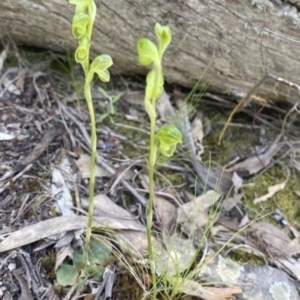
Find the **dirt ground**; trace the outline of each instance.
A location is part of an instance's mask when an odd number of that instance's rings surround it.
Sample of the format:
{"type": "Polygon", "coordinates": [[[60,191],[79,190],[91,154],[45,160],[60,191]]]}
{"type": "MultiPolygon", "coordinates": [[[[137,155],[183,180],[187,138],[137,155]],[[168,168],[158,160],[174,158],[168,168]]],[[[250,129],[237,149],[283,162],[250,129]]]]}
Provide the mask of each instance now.
{"type": "MultiPolygon", "coordinates": [[[[74,252],[82,253],[88,197],[90,155],[90,137],[89,115],[82,93],[82,75],[79,68],[70,58],[34,49],[2,50],[0,57],[0,290],[0,299],[146,299],[151,285],[147,263],[145,231],[147,196],[147,161],[149,130],[149,122],[143,107],[144,78],[114,76],[107,86],[94,81],[92,93],[97,120],[96,212],[95,217],[99,225],[94,231],[94,238],[103,242],[110,250],[104,260],[95,264],[102,273],[77,271],[75,279],[66,283],[56,275],[62,264],[74,267],[74,252]]],[[[215,95],[206,90],[202,93],[196,92],[183,104],[189,107],[185,122],[189,122],[196,151],[192,153],[187,142],[190,135],[183,131],[183,143],[171,159],[159,158],[155,178],[156,186],[154,234],[159,249],[157,261],[158,266],[168,262],[160,272],[159,299],[246,299],[299,299],[300,262],[299,258],[300,198],[299,128],[298,106],[291,107],[252,95],[249,102],[234,115],[219,146],[218,140],[230,114],[240,99],[234,99],[229,95],[215,95]],[[171,250],[179,256],[177,277],[182,279],[181,284],[174,285],[174,266],[170,266],[168,256],[171,250]],[[192,213],[199,203],[200,208],[196,215],[192,213]],[[187,259],[193,258],[191,267],[187,259]],[[255,287],[247,288],[250,283],[255,287]]],[[[160,109],[157,127],[165,123],[171,107],[176,111],[184,110],[179,101],[187,98],[189,90],[166,84],[166,100],[160,109]]],[[[171,121],[178,124],[182,121],[176,112],[171,121]]]]}

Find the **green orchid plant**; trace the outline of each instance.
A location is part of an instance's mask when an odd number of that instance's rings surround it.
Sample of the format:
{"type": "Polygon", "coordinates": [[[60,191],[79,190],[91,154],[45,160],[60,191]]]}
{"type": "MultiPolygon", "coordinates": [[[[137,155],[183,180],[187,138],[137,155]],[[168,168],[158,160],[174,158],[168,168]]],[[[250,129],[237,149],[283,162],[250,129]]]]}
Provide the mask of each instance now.
{"type": "Polygon", "coordinates": [[[99,92],[105,97],[105,101],[103,101],[99,102],[99,106],[105,109],[104,113],[100,115],[99,120],[101,122],[105,120],[107,118],[109,118],[109,120],[112,124],[114,123],[115,107],[115,103],[122,97],[123,93],[119,93],[116,95],[109,95],[103,88],[99,87],[99,92]]]}
{"type": "Polygon", "coordinates": [[[92,225],[94,210],[94,197],[95,175],[96,145],[97,145],[96,126],[96,122],[91,93],[91,84],[96,73],[100,80],[107,83],[110,79],[110,74],[108,69],[113,63],[112,59],[109,55],[103,54],[98,56],[90,63],[89,57],[90,51],[92,31],[97,11],[96,5],[93,0],[69,0],[69,3],[75,5],[75,14],[72,23],[72,32],[74,36],[78,41],[78,46],[75,55],[76,62],[81,64],[85,75],[84,92],[85,97],[89,111],[91,122],[91,156],[90,173],[89,196],[89,204],[88,221],[85,242],[85,253],[88,253],[89,246],[92,230],[92,225]]]}
{"type": "Polygon", "coordinates": [[[155,27],[155,34],[158,42],[158,46],[150,40],[146,38],[142,38],[138,40],[137,46],[139,61],[141,65],[146,66],[151,65],[152,67],[146,78],[146,84],[144,104],[145,108],[150,120],[150,148],[148,160],[149,176],[149,199],[147,207],[147,236],[149,260],[151,270],[153,289],[153,299],[156,299],[157,288],[156,285],[156,275],[153,248],[151,233],[152,233],[153,212],[154,200],[154,174],[157,157],[159,153],[167,157],[171,157],[175,152],[177,144],[182,142],[181,132],[173,125],[166,125],[156,130],[156,104],[164,90],[164,80],[162,63],[163,55],[171,41],[172,37],[172,32],[169,26],[162,26],[156,22],[155,27]]]}

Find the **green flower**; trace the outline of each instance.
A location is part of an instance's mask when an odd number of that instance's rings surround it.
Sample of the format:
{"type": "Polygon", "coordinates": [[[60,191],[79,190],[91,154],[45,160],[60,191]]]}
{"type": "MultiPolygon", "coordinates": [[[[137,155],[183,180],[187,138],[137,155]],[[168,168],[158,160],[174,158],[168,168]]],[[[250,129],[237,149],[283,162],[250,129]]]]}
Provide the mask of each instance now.
{"type": "Polygon", "coordinates": [[[182,143],[182,136],[180,131],[173,125],[164,125],[157,131],[156,136],[156,140],[158,144],[159,150],[161,154],[167,157],[171,157],[174,153],[176,149],[177,144],[182,143]]]}
{"type": "Polygon", "coordinates": [[[137,46],[139,61],[141,65],[145,66],[149,65],[154,62],[159,60],[158,50],[156,45],[150,40],[145,38],[142,38],[138,40],[137,46]]]}
{"type": "Polygon", "coordinates": [[[93,74],[96,73],[101,81],[104,82],[108,82],[110,79],[110,74],[108,70],[109,67],[113,65],[113,63],[112,59],[109,55],[103,54],[96,57],[91,64],[89,72],[89,78],[91,78],[95,75],[93,74]]]}
{"type": "Polygon", "coordinates": [[[75,38],[79,39],[83,38],[86,34],[88,29],[88,26],[90,22],[90,16],[83,12],[79,12],[74,15],[72,23],[72,32],[75,38]]]}
{"type": "Polygon", "coordinates": [[[161,57],[170,43],[172,38],[172,32],[169,26],[162,26],[158,23],[156,23],[155,26],[155,33],[158,41],[159,47],[159,52],[161,57]]]}
{"type": "Polygon", "coordinates": [[[77,63],[82,63],[88,59],[88,58],[90,43],[89,39],[85,37],[81,40],[76,50],[75,55],[75,59],[77,63]]]}

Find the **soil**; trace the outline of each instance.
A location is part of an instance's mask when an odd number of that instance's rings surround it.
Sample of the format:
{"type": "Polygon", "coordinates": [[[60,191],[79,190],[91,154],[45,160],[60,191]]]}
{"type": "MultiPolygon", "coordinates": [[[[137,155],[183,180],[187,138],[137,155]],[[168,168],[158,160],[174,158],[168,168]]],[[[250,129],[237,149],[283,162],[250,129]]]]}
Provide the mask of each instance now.
{"type": "MultiPolygon", "coordinates": [[[[21,48],[18,57],[15,52],[9,53],[1,71],[0,110],[0,132],[8,135],[0,141],[0,237],[3,242],[12,232],[64,214],[57,208],[57,197],[53,193],[53,168],[61,168],[65,157],[70,162],[69,169],[71,174],[76,174],[73,184],[68,186],[73,202],[73,213],[84,215],[77,201],[88,198],[88,178],[79,174],[76,162],[84,153],[89,155],[89,145],[82,129],[89,134],[89,116],[82,94],[82,73],[71,58],[21,48]],[[15,89],[5,88],[4,79],[13,80],[15,89]]],[[[98,128],[98,153],[118,172],[113,176],[97,176],[95,194],[105,194],[117,205],[127,210],[143,224],[145,224],[145,208],[124,186],[117,177],[132,163],[130,176],[126,179],[136,191],[147,197],[141,174],[145,175],[149,125],[143,106],[143,93],[144,79],[137,77],[123,77],[115,75],[107,86],[94,81],[92,92],[98,128]],[[109,99],[98,90],[100,85],[112,98],[120,94],[120,99],[114,103],[115,113],[111,110],[109,99]],[[100,122],[105,113],[107,118],[100,122]]],[[[245,107],[235,115],[221,145],[217,146],[219,135],[237,100],[231,97],[204,93],[201,100],[193,101],[193,111],[202,113],[205,133],[203,140],[204,151],[201,161],[207,166],[224,166],[236,159],[243,161],[263,151],[282,133],[283,121],[290,108],[269,104],[264,107],[260,103],[245,107]]],[[[284,146],[258,173],[242,176],[244,185],[238,189],[242,197],[241,208],[252,221],[266,214],[265,220],[283,230],[293,227],[297,233],[300,228],[300,208],[298,183],[300,179],[297,144],[299,123],[296,119],[296,110],[289,118],[282,141],[284,146]],[[286,181],[286,186],[265,201],[254,205],[255,199],[268,193],[268,188],[286,181]],[[274,220],[273,213],[276,209],[282,213],[280,220],[274,220]]],[[[55,236],[37,239],[34,242],[0,253],[0,299],[93,299],[102,281],[95,282],[91,275],[78,290],[61,286],[57,281],[55,268],[61,248],[55,246],[62,236],[55,236]]],[[[174,188],[182,201],[186,201],[185,192],[189,192],[197,196],[194,173],[191,165],[185,155],[183,144],[171,160],[161,160],[157,170],[156,185],[157,191],[164,192],[174,188]]],[[[115,278],[110,299],[147,299],[145,289],[151,285],[148,267],[139,268],[137,262],[131,262],[140,281],[121,263],[118,255],[112,255],[112,259],[104,265],[114,269],[115,278]]],[[[257,265],[262,265],[262,258],[252,253],[241,252],[238,248],[230,257],[239,262],[257,265]]],[[[179,91],[184,97],[189,93],[186,89],[166,84],[166,91],[172,98],[179,91]]],[[[171,299],[202,299],[192,295],[179,293],[171,299]]],[[[217,252],[227,241],[217,244],[212,237],[210,247],[217,252]]],[[[82,249],[82,243],[73,239],[69,244],[70,249],[82,249]]],[[[168,288],[159,294],[159,299],[169,299],[168,288]]],[[[230,217],[230,213],[223,207],[220,215],[230,217]]],[[[71,262],[70,255],[66,255],[64,262],[71,262]]],[[[160,224],[156,218],[155,223],[157,230],[160,224]]],[[[269,255],[266,264],[272,264],[269,255]]],[[[287,272],[297,283],[297,278],[287,272]]],[[[105,299],[101,295],[96,299],[105,299]]],[[[204,193],[202,188],[197,193],[204,193]]]]}

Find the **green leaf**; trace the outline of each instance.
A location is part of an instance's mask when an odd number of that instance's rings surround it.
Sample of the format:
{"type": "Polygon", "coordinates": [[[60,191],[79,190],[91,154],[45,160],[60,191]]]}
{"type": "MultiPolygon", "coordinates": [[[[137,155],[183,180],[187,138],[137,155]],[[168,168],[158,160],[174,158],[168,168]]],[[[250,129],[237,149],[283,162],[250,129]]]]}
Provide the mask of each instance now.
{"type": "Polygon", "coordinates": [[[92,238],[90,242],[88,256],[90,262],[98,264],[104,264],[107,260],[111,253],[111,249],[107,247],[104,243],[98,240],[92,238]]]}
{"type": "Polygon", "coordinates": [[[81,268],[82,264],[83,266],[85,262],[84,260],[84,256],[78,252],[76,250],[73,254],[73,264],[77,269],[81,268]]]}
{"type": "Polygon", "coordinates": [[[90,20],[90,16],[83,12],[78,12],[74,15],[72,23],[72,31],[75,38],[80,39],[84,37],[86,35],[88,27],[90,20]]]}
{"type": "Polygon", "coordinates": [[[93,280],[99,281],[104,278],[103,277],[103,276],[105,269],[105,268],[101,266],[93,264],[90,265],[85,267],[83,271],[84,275],[84,276],[88,276],[91,277],[92,275],[93,280]]]}
{"type": "Polygon", "coordinates": [[[74,266],[66,264],[63,264],[58,267],[56,276],[57,274],[56,278],[59,284],[63,286],[72,286],[76,283],[78,275],[77,268],[74,266]]]}
{"type": "Polygon", "coordinates": [[[99,71],[103,71],[107,69],[114,64],[113,63],[111,56],[104,54],[103,54],[96,57],[91,64],[90,69],[91,72],[95,73],[99,71]]]}
{"type": "Polygon", "coordinates": [[[90,43],[89,39],[87,37],[83,37],[85,38],[81,39],[79,44],[75,52],[75,58],[76,62],[81,63],[82,63],[88,59],[88,58],[90,43]]]}
{"type": "Polygon", "coordinates": [[[156,23],[155,26],[155,33],[158,41],[159,47],[160,58],[162,58],[164,52],[170,43],[172,38],[172,32],[169,26],[162,26],[158,23],[156,23]]]}
{"type": "Polygon", "coordinates": [[[86,285],[85,283],[87,282],[83,279],[85,278],[81,278],[79,277],[77,281],[76,290],[78,292],[83,291],[83,290],[86,285]]]}
{"type": "Polygon", "coordinates": [[[103,277],[103,273],[104,275],[105,268],[101,266],[98,266],[93,276],[93,279],[97,281],[100,281],[103,277]]]}
{"type": "Polygon", "coordinates": [[[157,131],[156,135],[156,139],[159,145],[159,150],[161,154],[167,157],[171,157],[175,151],[178,143],[182,143],[182,136],[180,131],[173,125],[164,125],[157,131]]]}
{"type": "Polygon", "coordinates": [[[151,41],[149,39],[143,38],[138,40],[137,47],[139,59],[140,64],[144,66],[145,66],[149,65],[155,61],[159,60],[158,50],[156,45],[151,41]]]}

